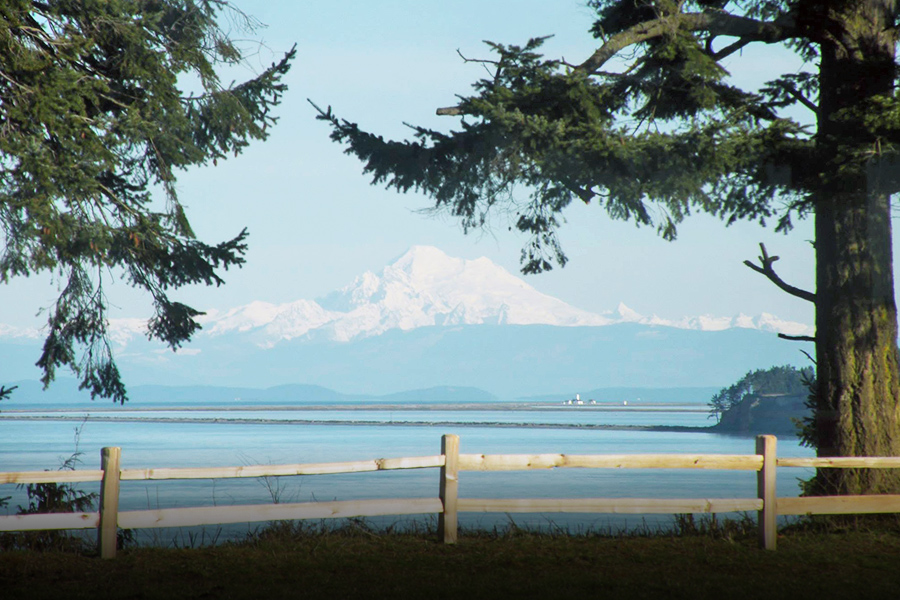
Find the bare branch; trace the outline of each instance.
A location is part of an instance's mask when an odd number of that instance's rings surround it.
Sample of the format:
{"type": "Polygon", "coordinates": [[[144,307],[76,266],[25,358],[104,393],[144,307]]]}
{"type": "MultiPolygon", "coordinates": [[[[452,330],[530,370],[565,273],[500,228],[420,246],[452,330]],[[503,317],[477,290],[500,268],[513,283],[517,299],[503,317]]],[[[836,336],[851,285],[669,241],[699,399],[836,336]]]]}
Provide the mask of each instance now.
{"type": "Polygon", "coordinates": [[[457,53],[464,62],[467,63],[471,62],[483,64],[491,64],[496,66],[500,66],[500,61],[497,61],[485,59],[475,59],[469,58],[462,54],[462,52],[457,48],[457,53]]]}
{"type": "Polygon", "coordinates": [[[781,80],[778,84],[784,91],[811,111],[816,114],[818,114],[818,106],[804,96],[794,87],[781,80]]]}
{"type": "Polygon", "coordinates": [[[763,243],[760,243],[761,255],[759,259],[761,267],[748,260],[744,261],[744,264],[753,270],[765,276],[778,287],[787,293],[815,304],[817,296],[813,293],[790,285],[785,282],[777,275],[772,267],[772,263],[780,259],[778,256],[769,256],[763,243]]]}
{"type": "Polygon", "coordinates": [[[817,362],[809,353],[804,350],[800,350],[801,354],[802,353],[816,366],[817,362]]]}
{"type": "Polygon", "coordinates": [[[718,61],[740,50],[754,40],[742,38],[716,52],[710,52],[710,56],[715,60],[718,61]]]}
{"type": "Polygon", "coordinates": [[[803,335],[799,336],[794,336],[781,333],[778,333],[778,338],[793,341],[815,342],[816,338],[813,336],[807,336],[803,335]]]}

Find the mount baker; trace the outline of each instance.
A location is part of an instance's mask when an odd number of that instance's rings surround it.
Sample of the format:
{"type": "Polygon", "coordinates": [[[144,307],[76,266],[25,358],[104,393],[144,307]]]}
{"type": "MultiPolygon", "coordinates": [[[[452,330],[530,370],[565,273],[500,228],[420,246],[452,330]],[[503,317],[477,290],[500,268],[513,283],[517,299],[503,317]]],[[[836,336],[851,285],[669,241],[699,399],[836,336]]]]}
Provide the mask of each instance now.
{"type": "MultiPolygon", "coordinates": [[[[197,319],[203,327],[194,340],[237,333],[261,348],[270,348],[281,342],[297,338],[347,342],[380,335],[391,330],[407,331],[423,327],[470,325],[546,325],[562,327],[591,327],[627,323],[704,331],[717,331],[739,328],[798,335],[812,335],[812,328],[806,324],[782,320],[766,312],[754,317],[743,314],[731,317],[704,315],[673,320],[639,314],[621,302],[615,310],[599,314],[576,308],[539,291],[485,257],[469,260],[451,257],[432,246],[414,246],[379,273],[365,272],[348,285],[316,300],[303,299],[283,304],[258,301],[226,310],[211,309],[197,319]]],[[[121,317],[110,321],[110,337],[120,348],[146,335],[146,319],[121,317]]],[[[39,331],[0,324],[0,338],[40,338],[39,331]]]]}
{"type": "MultiPolygon", "coordinates": [[[[199,337],[238,333],[245,334],[259,347],[271,347],[283,341],[300,338],[346,342],[379,335],[394,329],[406,331],[422,327],[490,324],[497,325],[545,325],[569,327],[603,326],[621,323],[632,323],[705,331],[719,331],[732,328],[742,328],[796,335],[811,335],[812,328],[802,323],[785,321],[765,312],[755,317],[742,314],[732,317],[700,316],[671,320],[640,315],[621,302],[615,310],[599,314],[576,308],[539,291],[485,257],[469,260],[451,257],[432,246],[414,246],[378,274],[368,271],[357,277],[352,283],[317,300],[301,300],[280,304],[257,301],[227,310],[212,309],[197,319],[203,326],[199,337]]],[[[113,319],[110,324],[112,339],[122,347],[134,338],[145,336],[146,322],[141,319],[113,319]]]]}
{"type": "MultiPolygon", "coordinates": [[[[345,342],[376,336],[395,329],[406,331],[421,327],[490,324],[563,326],[567,327],[604,326],[619,323],[632,323],[708,331],[742,328],[796,335],[810,335],[813,329],[805,324],[782,320],[767,313],[754,317],[742,314],[732,317],[700,316],[671,320],[641,315],[621,303],[614,311],[598,314],[576,308],[540,292],[485,257],[469,260],[451,257],[432,246],[414,246],[377,274],[369,271],[357,277],[352,283],[317,300],[299,300],[278,305],[258,300],[229,310],[211,310],[197,320],[204,326],[199,335],[215,337],[231,333],[246,333],[256,345],[265,348],[296,337],[345,342]]],[[[114,319],[111,323],[112,338],[122,346],[137,336],[145,336],[146,324],[142,319],[114,319]]]]}

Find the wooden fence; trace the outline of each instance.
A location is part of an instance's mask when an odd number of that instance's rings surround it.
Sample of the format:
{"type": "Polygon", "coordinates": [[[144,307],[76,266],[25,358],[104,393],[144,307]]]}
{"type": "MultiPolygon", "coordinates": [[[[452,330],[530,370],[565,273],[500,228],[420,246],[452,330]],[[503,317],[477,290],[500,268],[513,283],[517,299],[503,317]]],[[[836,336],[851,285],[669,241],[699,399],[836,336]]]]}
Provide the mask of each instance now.
{"type": "Polygon", "coordinates": [[[100,557],[115,557],[117,528],[128,529],[191,526],[283,520],[438,514],[438,534],[441,542],[456,542],[458,512],[545,513],[647,513],[668,514],[758,511],[760,548],[775,550],[777,515],[900,513],[900,495],[803,497],[776,497],[776,467],[837,468],[900,468],[900,457],[776,458],[776,437],[767,435],[757,436],[755,454],[739,455],[659,454],[616,455],[571,455],[561,454],[507,455],[459,454],[459,436],[443,435],[440,455],[328,463],[201,468],[122,469],[120,447],[102,448],[100,470],[0,472],[0,484],[67,483],[101,481],[99,512],[86,512],[0,516],[0,531],[75,529],[97,529],[100,557]],[[439,496],[431,498],[384,499],[119,511],[119,488],[122,481],[244,478],[349,473],[422,468],[440,468],[439,496]],[[510,499],[459,497],[459,473],[463,471],[510,471],[555,468],[705,469],[756,471],[757,475],[757,498],[664,499],[648,498],[510,499]]]}

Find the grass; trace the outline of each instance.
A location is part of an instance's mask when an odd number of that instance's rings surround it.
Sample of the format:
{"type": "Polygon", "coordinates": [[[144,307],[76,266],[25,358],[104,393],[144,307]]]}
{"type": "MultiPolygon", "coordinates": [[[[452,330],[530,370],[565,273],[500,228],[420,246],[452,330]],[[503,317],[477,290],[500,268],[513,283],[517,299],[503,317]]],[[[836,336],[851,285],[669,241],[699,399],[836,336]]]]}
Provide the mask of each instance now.
{"type": "Polygon", "coordinates": [[[6,551],[0,554],[0,590],[4,598],[145,598],[268,598],[336,599],[341,598],[745,598],[896,598],[900,583],[900,527],[864,527],[852,524],[804,524],[786,528],[779,536],[777,552],[759,550],[749,524],[684,520],[671,532],[639,535],[538,533],[516,529],[464,532],[455,546],[438,544],[433,531],[376,532],[357,521],[338,530],[280,522],[236,542],[198,548],[133,547],[121,551],[115,560],[102,560],[84,552],[6,551]]]}

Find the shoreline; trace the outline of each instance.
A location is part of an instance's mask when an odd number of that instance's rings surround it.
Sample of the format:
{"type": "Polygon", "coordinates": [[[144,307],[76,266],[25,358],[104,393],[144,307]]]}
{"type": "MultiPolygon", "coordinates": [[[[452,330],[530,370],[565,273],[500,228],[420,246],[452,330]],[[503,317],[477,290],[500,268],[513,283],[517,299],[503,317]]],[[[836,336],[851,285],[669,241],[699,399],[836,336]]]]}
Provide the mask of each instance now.
{"type": "Polygon", "coordinates": [[[730,434],[732,432],[718,431],[712,426],[619,425],[589,424],[523,423],[485,422],[435,421],[388,421],[276,419],[251,419],[237,418],[233,419],[211,418],[161,418],[122,417],[50,415],[8,415],[4,412],[0,417],[0,421],[52,421],[126,423],[248,425],[307,425],[330,426],[390,426],[413,427],[459,427],[549,429],[573,429],[607,431],[644,431],[730,434]]]}
{"type": "Polygon", "coordinates": [[[616,403],[599,403],[595,405],[580,405],[550,404],[541,402],[527,403],[514,403],[493,402],[489,403],[417,404],[354,404],[350,405],[334,404],[299,405],[245,405],[237,406],[219,405],[197,406],[154,406],[101,408],[93,407],[52,408],[44,409],[39,407],[15,408],[0,410],[0,414],[47,413],[70,413],[83,411],[102,412],[202,412],[299,411],[370,411],[391,412],[414,411],[521,411],[538,412],[552,410],[564,410],[578,412],[694,412],[709,413],[709,408],[702,404],[683,404],[651,403],[629,406],[616,403]]]}

